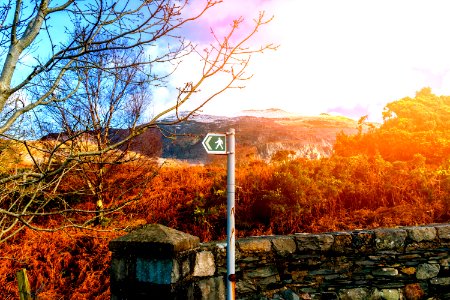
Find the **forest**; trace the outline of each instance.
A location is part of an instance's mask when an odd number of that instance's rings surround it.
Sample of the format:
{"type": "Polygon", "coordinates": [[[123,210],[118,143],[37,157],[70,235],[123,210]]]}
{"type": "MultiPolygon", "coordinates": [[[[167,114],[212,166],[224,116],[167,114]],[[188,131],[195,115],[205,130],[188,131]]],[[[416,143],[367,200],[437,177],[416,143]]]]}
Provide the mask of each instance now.
{"type": "MultiPolygon", "coordinates": [[[[388,104],[383,114],[383,123],[378,127],[366,122],[366,117],[360,118],[358,134],[350,135],[343,133],[337,135],[333,153],[330,157],[313,160],[293,157],[292,151],[284,150],[274,154],[269,162],[251,154],[254,149],[236,149],[244,155],[237,156],[236,177],[236,222],[237,236],[320,232],[449,222],[450,197],[450,96],[436,96],[429,87],[416,92],[415,98],[406,97],[388,104]]],[[[75,208],[69,216],[65,214],[34,218],[32,227],[25,228],[0,245],[0,295],[5,299],[16,299],[18,294],[15,272],[26,267],[33,293],[41,299],[109,299],[109,241],[145,224],[159,223],[200,237],[202,242],[225,239],[226,230],[226,160],[220,157],[205,165],[190,165],[186,163],[159,164],[153,159],[142,156],[121,164],[111,164],[102,173],[102,196],[105,214],[80,228],[69,227],[54,231],[44,230],[83,219],[83,213],[95,209],[95,200],[86,193],[98,172],[86,170],[83,178],[76,170],[67,172],[60,182],[56,191],[43,189],[40,197],[51,197],[65,200],[51,204],[57,206],[68,204],[75,208]],[[110,209],[118,202],[124,204],[118,209],[110,209]]],[[[8,173],[18,165],[9,164],[17,146],[10,143],[1,144],[2,173],[8,173]]]]}

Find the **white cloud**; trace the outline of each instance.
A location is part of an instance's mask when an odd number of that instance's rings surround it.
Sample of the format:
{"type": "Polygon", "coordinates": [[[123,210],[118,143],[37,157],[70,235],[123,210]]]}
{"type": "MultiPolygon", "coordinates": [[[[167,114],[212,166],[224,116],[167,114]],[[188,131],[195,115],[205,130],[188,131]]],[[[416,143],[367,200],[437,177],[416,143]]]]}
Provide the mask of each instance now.
{"type": "MultiPolygon", "coordinates": [[[[301,0],[226,0],[198,26],[208,32],[208,27],[228,28],[228,18],[244,15],[248,21],[257,16],[258,10],[266,10],[267,15],[274,15],[276,19],[258,34],[255,44],[263,44],[269,41],[281,44],[278,51],[253,56],[248,72],[255,74],[245,90],[234,90],[227,92],[204,108],[207,113],[231,114],[242,109],[277,107],[302,114],[316,114],[338,108],[349,110],[356,107],[364,108],[360,113],[369,112],[371,120],[380,120],[382,109],[386,103],[408,96],[414,96],[415,92],[426,86],[430,86],[435,94],[450,94],[450,43],[448,39],[450,20],[447,15],[449,2],[442,0],[421,1],[417,0],[377,1],[343,0],[317,0],[313,1],[301,0]]],[[[183,68],[174,80],[180,82],[192,75],[192,68],[197,62],[193,60],[183,68]]]]}

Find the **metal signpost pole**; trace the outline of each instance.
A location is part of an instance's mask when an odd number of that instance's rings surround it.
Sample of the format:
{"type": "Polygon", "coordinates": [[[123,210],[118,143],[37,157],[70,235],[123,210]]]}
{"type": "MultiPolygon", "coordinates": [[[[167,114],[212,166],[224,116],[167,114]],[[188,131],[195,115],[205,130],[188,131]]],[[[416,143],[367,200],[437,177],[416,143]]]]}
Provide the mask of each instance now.
{"type": "Polygon", "coordinates": [[[226,135],[227,139],[226,143],[227,147],[227,300],[235,300],[235,286],[236,282],[235,269],[235,131],[232,127],[226,135]]]}
{"type": "Polygon", "coordinates": [[[208,133],[201,143],[208,154],[221,155],[227,154],[227,280],[227,300],[235,300],[235,286],[236,282],[235,269],[235,129],[231,128],[226,134],[220,133],[208,133]]]}

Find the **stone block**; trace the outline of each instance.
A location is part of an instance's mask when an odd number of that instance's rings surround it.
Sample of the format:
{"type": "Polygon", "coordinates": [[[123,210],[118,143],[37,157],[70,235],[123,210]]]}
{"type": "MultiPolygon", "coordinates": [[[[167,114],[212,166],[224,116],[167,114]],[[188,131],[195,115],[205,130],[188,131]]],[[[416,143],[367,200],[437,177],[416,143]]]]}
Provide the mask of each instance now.
{"type": "Polygon", "coordinates": [[[440,278],[434,278],[430,280],[430,283],[433,285],[446,286],[447,288],[450,287],[450,277],[442,277],[440,278]]]}
{"type": "Polygon", "coordinates": [[[185,277],[189,275],[191,270],[190,263],[189,259],[186,259],[182,262],[181,267],[181,272],[183,277],[185,277]]]}
{"type": "Polygon", "coordinates": [[[281,256],[285,256],[289,254],[291,254],[295,252],[297,247],[295,242],[293,238],[291,237],[278,237],[271,240],[273,245],[273,247],[277,254],[281,256]]]}
{"type": "Polygon", "coordinates": [[[386,268],[376,269],[372,271],[372,275],[377,276],[397,276],[399,273],[397,269],[395,268],[394,268],[384,267],[386,268]]]}
{"type": "Polygon", "coordinates": [[[417,269],[416,276],[417,279],[421,280],[425,279],[429,279],[437,276],[439,272],[440,268],[441,267],[437,264],[433,264],[423,263],[425,264],[420,264],[417,269]]]}
{"type": "Polygon", "coordinates": [[[195,263],[193,272],[193,276],[200,277],[213,276],[215,273],[216,268],[215,266],[214,257],[211,251],[203,251],[196,254],[195,263]]]}
{"type": "Polygon", "coordinates": [[[310,300],[312,299],[310,294],[305,292],[301,293],[298,294],[300,299],[303,300],[310,300]]]}
{"type": "Polygon", "coordinates": [[[396,289],[385,289],[377,290],[379,289],[374,289],[369,299],[375,299],[394,300],[399,300],[403,299],[403,296],[400,290],[396,289]]]}
{"type": "Polygon", "coordinates": [[[401,269],[401,272],[404,274],[408,275],[412,275],[416,273],[416,268],[412,267],[405,267],[401,269]]]}
{"type": "Polygon", "coordinates": [[[174,258],[178,253],[193,249],[199,246],[199,238],[183,232],[158,224],[151,224],[145,226],[126,235],[113,240],[109,244],[109,249],[113,252],[117,253],[120,255],[132,256],[136,255],[154,258],[174,258]]]}
{"type": "Polygon", "coordinates": [[[136,279],[140,282],[158,284],[168,285],[177,282],[180,276],[178,261],[171,259],[158,260],[158,259],[137,258],[136,263],[136,279]]]}
{"type": "Polygon", "coordinates": [[[272,276],[258,279],[257,282],[258,286],[262,288],[263,290],[266,289],[267,286],[271,284],[275,284],[279,282],[280,281],[280,277],[278,275],[274,275],[272,276]]]}
{"type": "Polygon", "coordinates": [[[282,295],[285,300],[300,300],[300,298],[296,293],[289,289],[282,291],[282,295]]]}
{"type": "Polygon", "coordinates": [[[422,256],[418,254],[405,254],[407,255],[402,255],[398,256],[398,259],[404,261],[417,261],[422,258],[422,256]]]}
{"type": "Polygon", "coordinates": [[[341,289],[339,292],[339,299],[344,300],[363,300],[368,299],[370,292],[367,288],[353,288],[351,289],[341,289]]]}
{"type": "Polygon", "coordinates": [[[275,265],[268,265],[266,266],[257,268],[245,271],[244,272],[244,278],[263,278],[278,275],[278,271],[275,265]]]}
{"type": "Polygon", "coordinates": [[[333,234],[334,242],[332,246],[332,250],[336,252],[342,253],[346,253],[353,252],[352,245],[352,235],[348,233],[344,232],[341,232],[333,234]]]}
{"type": "Polygon", "coordinates": [[[430,241],[431,241],[435,240],[437,232],[435,227],[410,227],[410,228],[406,228],[409,238],[415,242],[430,241]]]}
{"type": "Polygon", "coordinates": [[[375,232],[375,245],[377,250],[388,250],[403,251],[405,246],[405,242],[407,235],[407,231],[402,229],[377,229],[373,232],[375,232]]]}
{"type": "Polygon", "coordinates": [[[411,300],[418,300],[422,299],[425,294],[425,293],[421,286],[417,283],[412,283],[414,284],[407,284],[404,289],[404,292],[406,299],[411,300]]]}
{"type": "Polygon", "coordinates": [[[129,275],[128,269],[129,265],[125,259],[117,258],[113,257],[111,260],[110,269],[110,275],[111,281],[116,282],[122,281],[126,279],[129,275]]]}
{"type": "Polygon", "coordinates": [[[348,259],[347,257],[338,257],[328,264],[327,263],[323,264],[322,263],[322,268],[326,267],[328,268],[336,271],[336,273],[343,273],[347,272],[355,266],[357,266],[356,262],[352,259],[348,259]]]}
{"type": "Polygon", "coordinates": [[[309,275],[313,276],[316,275],[330,275],[335,274],[335,271],[333,270],[327,269],[323,269],[324,268],[320,269],[314,270],[309,271],[309,275]]]}
{"type": "Polygon", "coordinates": [[[433,246],[434,241],[424,241],[420,242],[416,242],[408,243],[405,248],[405,251],[410,253],[434,248],[434,244],[433,246]]]}
{"type": "Polygon", "coordinates": [[[197,283],[197,285],[200,291],[201,296],[202,297],[198,299],[205,300],[225,300],[226,296],[226,290],[223,278],[221,277],[213,277],[215,278],[210,278],[202,280],[197,283]]]}
{"type": "Polygon", "coordinates": [[[299,251],[303,252],[312,251],[328,251],[332,248],[334,241],[333,235],[329,234],[296,234],[295,237],[299,251]]]}
{"type": "Polygon", "coordinates": [[[270,252],[271,250],[271,241],[268,239],[264,238],[244,238],[246,239],[241,239],[237,240],[237,245],[240,251],[243,252],[270,252]]]}
{"type": "Polygon", "coordinates": [[[436,226],[437,232],[438,235],[440,239],[446,240],[450,240],[450,225],[448,224],[444,224],[446,225],[442,225],[436,226]]]}
{"type": "Polygon", "coordinates": [[[258,289],[254,281],[255,280],[249,279],[243,279],[245,280],[241,280],[237,281],[236,286],[236,291],[241,294],[244,294],[255,293],[258,289]]]}
{"type": "Polygon", "coordinates": [[[374,232],[372,231],[356,231],[351,233],[352,237],[352,247],[356,252],[361,253],[369,253],[374,252],[375,236],[374,232]]]}
{"type": "Polygon", "coordinates": [[[322,300],[324,299],[329,300],[337,300],[339,299],[337,294],[334,292],[322,292],[318,294],[313,294],[312,300],[322,300]]]}

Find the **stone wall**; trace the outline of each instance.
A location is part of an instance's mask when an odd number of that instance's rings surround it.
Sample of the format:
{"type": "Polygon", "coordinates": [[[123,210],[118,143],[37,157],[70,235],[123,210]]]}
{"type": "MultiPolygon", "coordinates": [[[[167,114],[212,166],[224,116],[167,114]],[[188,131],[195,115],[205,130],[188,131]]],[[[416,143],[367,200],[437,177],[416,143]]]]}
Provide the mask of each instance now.
{"type": "MultiPolygon", "coordinates": [[[[405,227],[389,229],[364,230],[318,234],[302,234],[245,238],[236,240],[236,299],[399,299],[450,299],[450,277],[449,260],[450,224],[439,224],[419,227],[405,227]]],[[[198,238],[160,225],[150,225],[110,242],[112,257],[111,268],[111,289],[112,299],[140,299],[146,297],[150,299],[225,299],[226,257],[226,243],[216,242],[201,244],[198,238]]]]}

